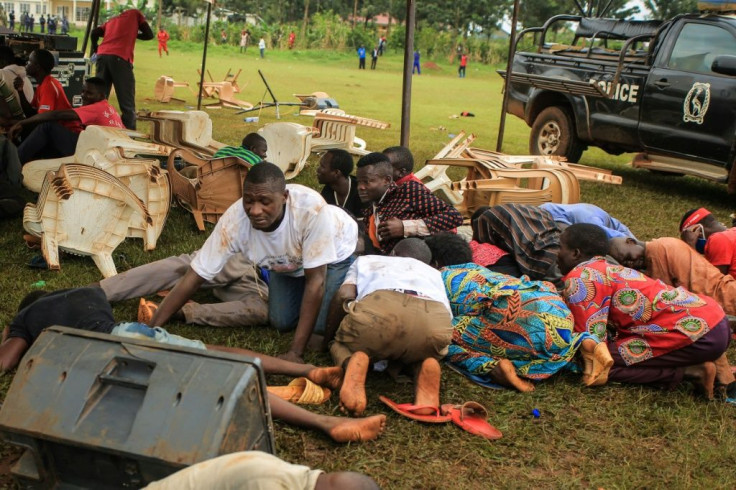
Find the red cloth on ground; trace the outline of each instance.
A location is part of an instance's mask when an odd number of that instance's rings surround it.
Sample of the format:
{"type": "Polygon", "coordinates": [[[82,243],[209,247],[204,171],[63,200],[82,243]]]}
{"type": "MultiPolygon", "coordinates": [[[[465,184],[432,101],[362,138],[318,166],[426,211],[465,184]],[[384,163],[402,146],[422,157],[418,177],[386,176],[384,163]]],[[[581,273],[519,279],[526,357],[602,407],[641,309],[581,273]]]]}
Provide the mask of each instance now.
{"type": "Polygon", "coordinates": [[[106,99],[98,102],[73,109],[80,118],[81,123],[84,127],[92,125],[121,128],[125,128],[119,115],[106,99]]]}
{"type": "Polygon", "coordinates": [[[576,266],[563,278],[565,284],[562,294],[574,317],[576,331],[592,333],[605,342],[610,335],[627,366],[660,356],[692,344],[714,328],[725,316],[723,309],[711,298],[694,294],[682,288],[674,288],[632,269],[607,263],[603,257],[597,257],[576,266]]]}
{"type": "MultiPolygon", "coordinates": [[[[35,108],[39,114],[46,112],[58,110],[68,110],[72,108],[60,82],[52,76],[48,74],[37,87],[30,105],[35,108]]],[[[74,132],[81,132],[82,128],[81,124],[76,121],[59,121],[63,126],[74,132]]]]}
{"type": "Polygon", "coordinates": [[[474,263],[486,267],[495,264],[502,257],[509,254],[507,252],[494,245],[487,243],[480,243],[472,239],[469,243],[472,253],[474,263]]]}
{"type": "Polygon", "coordinates": [[[99,27],[103,32],[103,42],[98,46],[97,55],[115,55],[133,64],[134,57],[133,53],[139,29],[146,21],[141,12],[135,9],[130,9],[117,16],[110,19],[106,23],[99,27]]]}
{"type": "Polygon", "coordinates": [[[712,264],[716,266],[729,265],[728,274],[736,279],[736,228],[731,228],[722,232],[715,233],[708,237],[704,252],[706,259],[712,264]]]}

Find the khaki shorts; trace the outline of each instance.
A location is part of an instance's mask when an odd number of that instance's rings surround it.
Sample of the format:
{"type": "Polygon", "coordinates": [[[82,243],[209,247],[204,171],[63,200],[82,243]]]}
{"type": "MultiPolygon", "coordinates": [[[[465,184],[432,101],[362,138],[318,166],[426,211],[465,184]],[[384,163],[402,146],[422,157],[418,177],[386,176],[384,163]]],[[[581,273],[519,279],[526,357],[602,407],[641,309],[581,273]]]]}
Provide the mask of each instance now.
{"type": "Polygon", "coordinates": [[[390,290],[379,290],[368,295],[359,301],[350,302],[344,306],[347,315],[342,321],[330,349],[335,364],[339,366],[355,352],[362,351],[374,360],[390,360],[408,364],[420,362],[429,357],[439,359],[445,356],[452,338],[453,329],[449,312],[442,303],[390,290]]]}

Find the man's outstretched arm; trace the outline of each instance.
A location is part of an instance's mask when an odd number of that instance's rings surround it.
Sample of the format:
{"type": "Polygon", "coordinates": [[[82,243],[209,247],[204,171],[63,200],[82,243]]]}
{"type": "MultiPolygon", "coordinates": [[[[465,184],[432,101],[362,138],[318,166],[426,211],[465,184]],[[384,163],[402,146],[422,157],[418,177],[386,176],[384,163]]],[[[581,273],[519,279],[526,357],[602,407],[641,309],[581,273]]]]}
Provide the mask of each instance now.
{"type": "Polygon", "coordinates": [[[152,317],[150,326],[160,326],[166,323],[175,312],[179,311],[184,304],[189,300],[194,292],[198,290],[201,285],[205,280],[201,277],[190,267],[182,278],[165,298],[152,317]]]}
{"type": "Polygon", "coordinates": [[[303,362],[302,357],[304,351],[314,328],[320,309],[325,287],[326,273],[327,265],[305,269],[305,286],[300,311],[299,319],[297,324],[294,338],[288,351],[280,356],[281,359],[289,360],[295,362],[303,362]]]}

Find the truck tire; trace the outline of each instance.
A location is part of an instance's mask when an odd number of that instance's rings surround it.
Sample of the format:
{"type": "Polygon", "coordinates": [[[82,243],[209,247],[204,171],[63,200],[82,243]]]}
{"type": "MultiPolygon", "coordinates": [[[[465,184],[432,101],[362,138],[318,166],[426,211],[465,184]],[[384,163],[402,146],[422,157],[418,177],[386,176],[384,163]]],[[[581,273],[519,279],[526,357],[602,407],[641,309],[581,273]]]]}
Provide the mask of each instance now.
{"type": "Polygon", "coordinates": [[[557,106],[552,106],[541,111],[533,123],[530,136],[529,148],[532,155],[553,155],[564,156],[569,162],[574,163],[578,162],[586,146],[576,136],[572,117],[567,109],[557,106]]]}

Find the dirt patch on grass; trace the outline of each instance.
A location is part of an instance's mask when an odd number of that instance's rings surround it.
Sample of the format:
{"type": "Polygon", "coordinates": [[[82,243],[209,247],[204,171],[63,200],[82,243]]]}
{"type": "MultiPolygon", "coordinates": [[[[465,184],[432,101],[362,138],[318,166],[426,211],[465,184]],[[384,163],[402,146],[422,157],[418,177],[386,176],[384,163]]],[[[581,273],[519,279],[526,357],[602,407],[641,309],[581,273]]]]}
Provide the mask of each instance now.
{"type": "Polygon", "coordinates": [[[434,62],[429,61],[422,64],[422,68],[424,69],[435,70],[441,71],[443,69],[434,62]]]}

